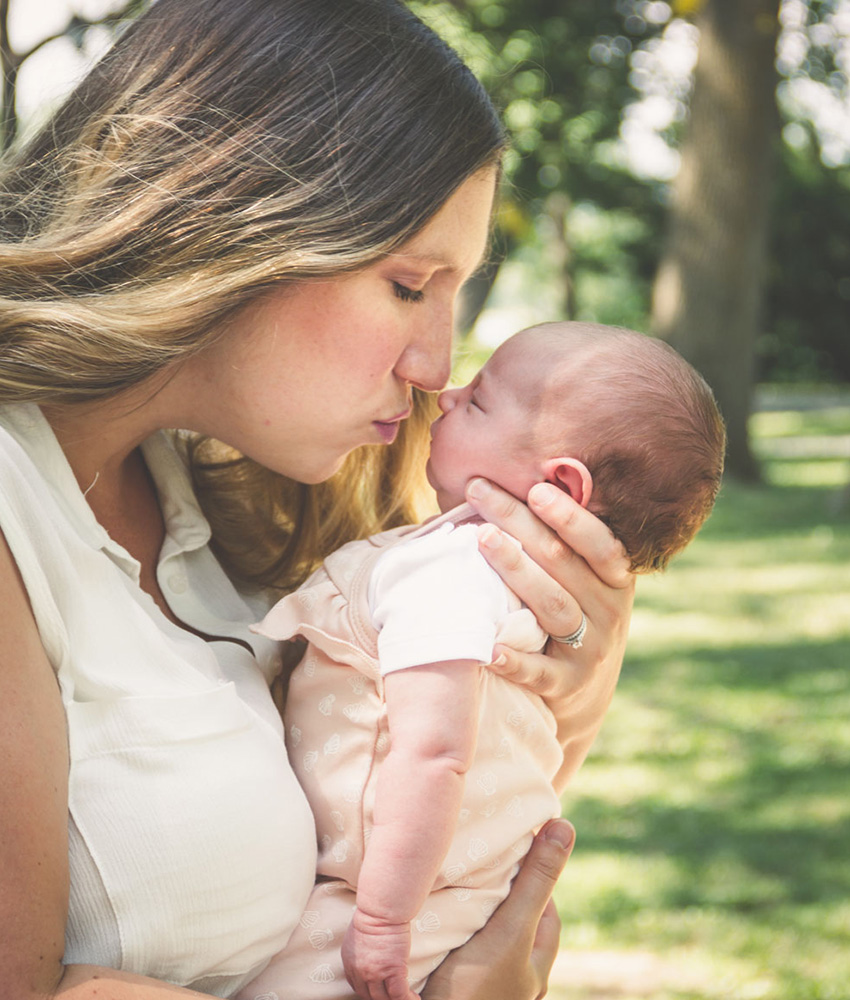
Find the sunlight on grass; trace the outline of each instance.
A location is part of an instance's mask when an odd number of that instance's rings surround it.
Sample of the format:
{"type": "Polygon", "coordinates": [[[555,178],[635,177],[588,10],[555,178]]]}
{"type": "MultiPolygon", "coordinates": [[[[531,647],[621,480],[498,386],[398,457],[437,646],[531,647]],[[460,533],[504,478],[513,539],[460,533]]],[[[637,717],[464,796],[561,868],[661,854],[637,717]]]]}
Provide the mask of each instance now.
{"type": "Polygon", "coordinates": [[[770,438],[791,436],[795,437],[825,434],[850,434],[850,406],[828,406],[814,411],[792,410],[764,411],[754,414],[751,418],[751,429],[756,438],[756,443],[770,438]]]}
{"type": "Polygon", "coordinates": [[[839,488],[847,483],[850,467],[845,463],[828,460],[799,462],[791,461],[772,463],[769,469],[768,478],[771,484],[779,486],[829,487],[839,488]]]}
{"type": "Polygon", "coordinates": [[[850,472],[843,450],[850,431],[850,405],[817,411],[761,413],[753,420],[757,452],[765,457],[766,487],[725,486],[716,511],[696,543],[663,575],[641,579],[620,690],[591,756],[564,796],[564,808],[578,829],[577,847],[555,897],[564,920],[563,949],[549,995],[562,1000],[757,998],[768,1000],[846,1000],[850,978],[850,807],[850,671],[850,497],[841,505],[850,472]]]}

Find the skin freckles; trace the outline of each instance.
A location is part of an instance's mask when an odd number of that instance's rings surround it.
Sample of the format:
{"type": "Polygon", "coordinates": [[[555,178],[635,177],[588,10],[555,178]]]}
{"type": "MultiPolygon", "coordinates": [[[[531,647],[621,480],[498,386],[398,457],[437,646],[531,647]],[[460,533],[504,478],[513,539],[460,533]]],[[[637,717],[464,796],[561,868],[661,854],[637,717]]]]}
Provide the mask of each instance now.
{"type": "Polygon", "coordinates": [[[477,268],[486,249],[495,185],[495,171],[489,168],[469,177],[419,234],[394,253],[361,270],[325,280],[303,282],[276,290],[238,312],[222,338],[186,366],[183,375],[171,384],[183,399],[192,399],[192,410],[176,423],[222,440],[264,465],[302,482],[319,482],[333,474],[350,451],[363,444],[391,442],[410,405],[412,385],[431,392],[440,389],[448,379],[455,300],[463,283],[477,268]]]}

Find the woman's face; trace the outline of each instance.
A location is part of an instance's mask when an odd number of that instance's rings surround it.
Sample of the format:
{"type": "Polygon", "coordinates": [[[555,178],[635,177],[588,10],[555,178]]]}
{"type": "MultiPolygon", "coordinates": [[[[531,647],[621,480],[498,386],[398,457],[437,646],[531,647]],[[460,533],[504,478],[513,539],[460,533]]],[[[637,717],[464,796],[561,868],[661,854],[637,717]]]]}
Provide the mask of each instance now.
{"type": "Polygon", "coordinates": [[[188,364],[180,389],[187,412],[183,425],[222,440],[270,469],[311,484],[328,478],[339,467],[345,455],[360,445],[391,443],[411,406],[411,385],[430,391],[441,389],[449,377],[454,304],[461,285],[477,269],[486,248],[495,184],[495,170],[485,169],[466,180],[419,234],[390,256],[353,274],[291,285],[267,295],[239,311],[221,339],[188,364]]]}

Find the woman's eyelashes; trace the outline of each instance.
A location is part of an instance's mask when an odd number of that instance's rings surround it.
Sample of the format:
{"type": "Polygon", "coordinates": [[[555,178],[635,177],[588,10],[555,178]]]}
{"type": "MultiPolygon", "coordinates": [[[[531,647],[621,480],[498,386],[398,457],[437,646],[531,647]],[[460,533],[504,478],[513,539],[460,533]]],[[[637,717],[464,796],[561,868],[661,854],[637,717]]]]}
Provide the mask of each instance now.
{"type": "Polygon", "coordinates": [[[397,298],[404,302],[416,303],[421,302],[424,298],[424,291],[412,289],[398,282],[394,281],[392,283],[394,293],[397,298]]]}

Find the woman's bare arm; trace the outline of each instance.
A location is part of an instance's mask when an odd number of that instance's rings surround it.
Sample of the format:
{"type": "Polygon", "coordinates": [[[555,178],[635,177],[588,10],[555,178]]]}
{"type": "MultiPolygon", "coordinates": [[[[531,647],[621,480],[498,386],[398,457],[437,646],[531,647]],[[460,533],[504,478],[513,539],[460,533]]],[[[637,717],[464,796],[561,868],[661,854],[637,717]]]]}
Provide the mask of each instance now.
{"type": "Polygon", "coordinates": [[[580,649],[550,640],[544,654],[526,654],[499,647],[495,670],[543,696],[556,718],[565,760],[555,783],[559,792],[581,764],[600,727],[614,691],[624,653],[634,593],[634,581],[624,549],[602,522],[562,491],[545,483],[531,488],[528,506],[484,480],[473,480],[468,491],[469,501],[490,524],[481,529],[481,551],[510,587],[529,606],[549,635],[569,635],[577,629],[583,612],[587,619],[587,631],[580,649]],[[523,550],[503,541],[500,528],[521,542],[523,550]]]}
{"type": "Polygon", "coordinates": [[[0,843],[0,996],[23,1000],[172,1000],[203,996],[199,993],[149,979],[94,966],[66,966],[62,964],[68,904],[68,759],[66,722],[57,680],[43,647],[22,580],[2,533],[0,537],[0,688],[0,843]]]}
{"type": "Polygon", "coordinates": [[[67,839],[68,809],[68,757],[65,719],[56,677],[45,654],[20,575],[4,538],[0,534],[0,605],[3,609],[0,630],[0,796],[0,964],[0,995],[26,999],[51,995],[61,979],[68,892],[67,839]]]}
{"type": "MultiPolygon", "coordinates": [[[[193,1000],[208,1000],[210,995],[145,977],[101,967],[82,965],[66,966],[59,988],[50,996],[50,1000],[193,1000]]],[[[38,1000],[43,1000],[42,995],[38,995],[38,1000]]]]}

